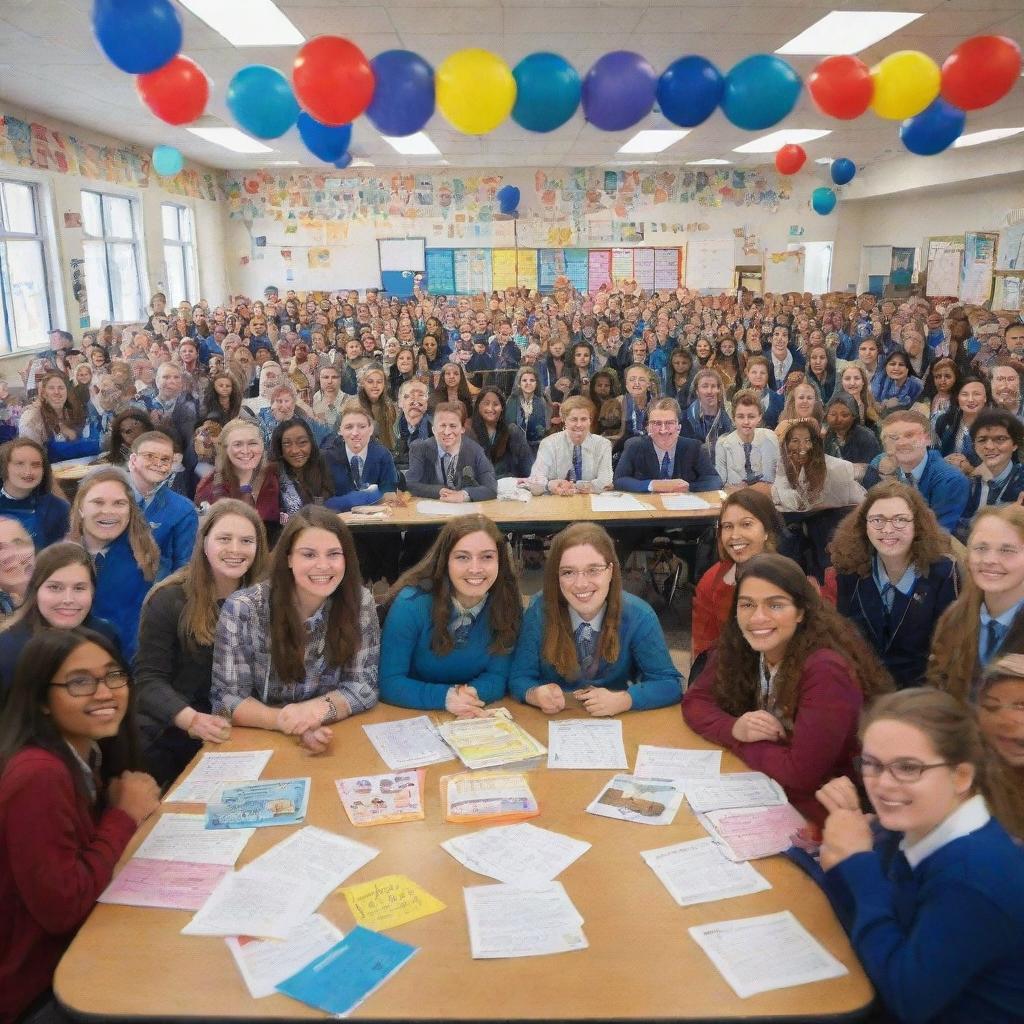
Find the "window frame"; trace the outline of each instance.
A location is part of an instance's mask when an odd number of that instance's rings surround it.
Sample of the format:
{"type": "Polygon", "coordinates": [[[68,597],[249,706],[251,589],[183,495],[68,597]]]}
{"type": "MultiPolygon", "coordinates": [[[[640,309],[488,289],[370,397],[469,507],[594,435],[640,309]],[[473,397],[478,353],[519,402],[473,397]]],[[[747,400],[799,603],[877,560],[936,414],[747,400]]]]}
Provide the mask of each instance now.
{"type": "MultiPolygon", "coordinates": [[[[83,187],[79,189],[82,212],[83,250],[86,242],[102,242],[106,275],[107,307],[110,313],[109,323],[134,322],[146,319],[147,278],[144,274],[145,247],[142,212],[139,197],[117,191],[106,191],[91,187],[83,187]],[[115,305],[112,287],[112,272],[111,245],[131,244],[134,252],[139,304],[137,314],[124,320],[119,320],[115,315],[115,305]],[[108,234],[107,219],[104,202],[105,198],[127,201],[129,207],[133,232],[133,238],[108,234]],[[86,227],[84,197],[87,193],[98,197],[102,236],[91,235],[86,227]]],[[[103,318],[97,318],[90,308],[89,321],[90,330],[98,327],[103,318]]]]}
{"type": "MultiPolygon", "coordinates": [[[[200,301],[199,287],[198,252],[194,211],[186,204],[167,201],[160,201],[160,224],[165,286],[170,291],[170,275],[167,257],[167,246],[176,247],[181,263],[182,279],[185,283],[185,293],[178,301],[187,301],[193,306],[200,301]],[[178,239],[165,237],[163,216],[165,209],[174,210],[177,221],[178,239]],[[182,240],[182,215],[188,218],[189,234],[188,240],[182,240]]],[[[172,297],[168,294],[168,305],[172,304],[172,297]]]]}

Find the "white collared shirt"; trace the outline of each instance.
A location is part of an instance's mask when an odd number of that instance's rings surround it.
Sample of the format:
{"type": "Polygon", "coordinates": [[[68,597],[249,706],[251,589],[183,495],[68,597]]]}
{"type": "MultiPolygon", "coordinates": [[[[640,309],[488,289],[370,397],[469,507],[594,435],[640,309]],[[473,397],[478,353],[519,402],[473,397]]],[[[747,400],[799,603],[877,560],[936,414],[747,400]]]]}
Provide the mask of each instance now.
{"type": "MultiPolygon", "coordinates": [[[[541,439],[530,482],[545,489],[550,481],[565,480],[572,465],[573,446],[564,430],[541,439]]],[[[611,442],[606,438],[589,433],[581,444],[582,466],[582,482],[593,483],[596,490],[608,489],[612,486],[613,476],[611,442]]]]}
{"type": "Polygon", "coordinates": [[[911,868],[915,869],[927,858],[951,842],[975,832],[986,825],[991,818],[983,796],[978,794],[964,802],[942,822],[918,842],[908,846],[905,839],[900,845],[911,868]]]}
{"type": "Polygon", "coordinates": [[[607,605],[605,604],[593,618],[589,620],[584,620],[572,607],[568,608],[572,633],[574,637],[579,626],[585,622],[589,625],[595,636],[599,636],[606,612],[607,605]]]}

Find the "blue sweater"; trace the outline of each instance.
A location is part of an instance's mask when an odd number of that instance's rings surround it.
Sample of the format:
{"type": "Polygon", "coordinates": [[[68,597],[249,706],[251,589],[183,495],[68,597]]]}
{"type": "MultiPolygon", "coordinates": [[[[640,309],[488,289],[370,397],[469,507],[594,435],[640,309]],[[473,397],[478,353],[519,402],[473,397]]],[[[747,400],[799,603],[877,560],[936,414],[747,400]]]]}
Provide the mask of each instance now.
{"type": "Polygon", "coordinates": [[[182,495],[172,491],[168,483],[163,483],[143,509],[143,513],[148,521],[161,554],[159,574],[161,578],[186,565],[191,558],[198,529],[198,513],[194,504],[182,495]]]}
{"type": "Polygon", "coordinates": [[[589,686],[629,691],[634,709],[643,710],[679,703],[681,696],[681,677],[671,660],[660,624],[653,609],[638,597],[623,590],[620,626],[620,655],[614,664],[602,660],[593,678],[567,680],[542,658],[544,607],[541,593],[535,596],[525,614],[520,635],[512,660],[509,690],[518,700],[525,702],[527,691],[534,687],[553,682],[568,690],[589,686]]]}
{"type": "Polygon", "coordinates": [[[64,538],[68,532],[70,507],[67,501],[49,493],[33,494],[23,499],[11,498],[0,490],[0,516],[7,516],[18,520],[30,535],[37,551],[64,538]]]}
{"type": "Polygon", "coordinates": [[[852,946],[887,1007],[900,1021],[936,1024],[1004,1024],[1024,1020],[1024,855],[994,818],[983,827],[940,848],[911,871],[896,847],[899,836],[891,834],[874,851],[852,855],[824,874],[824,886],[832,905],[850,936],[852,946]]]}
{"type": "Polygon", "coordinates": [[[382,632],[379,682],[381,701],[397,706],[428,710],[443,710],[449,686],[460,684],[474,686],[481,700],[488,703],[501,699],[506,693],[512,654],[492,654],[489,649],[492,639],[488,605],[483,608],[470,629],[467,644],[441,656],[431,649],[433,595],[411,586],[401,590],[389,609],[382,632]]]}
{"type": "Polygon", "coordinates": [[[125,530],[110,546],[103,556],[94,556],[97,579],[92,614],[107,621],[116,632],[124,659],[130,664],[136,652],[142,603],[152,586],[163,578],[162,565],[152,582],[146,580],[134,557],[125,530]]]}

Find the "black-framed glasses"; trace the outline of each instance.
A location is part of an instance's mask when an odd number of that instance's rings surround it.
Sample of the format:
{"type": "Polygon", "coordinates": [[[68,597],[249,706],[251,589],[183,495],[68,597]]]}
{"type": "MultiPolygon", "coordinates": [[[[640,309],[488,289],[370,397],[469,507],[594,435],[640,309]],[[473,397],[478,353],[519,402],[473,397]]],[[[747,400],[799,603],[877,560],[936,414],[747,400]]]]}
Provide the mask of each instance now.
{"type": "Polygon", "coordinates": [[[853,763],[858,772],[865,778],[875,778],[887,771],[895,781],[903,783],[918,783],[925,771],[944,766],[951,766],[952,762],[939,762],[927,764],[914,759],[901,758],[886,763],[871,757],[862,755],[854,758],[853,763]]]}
{"type": "Polygon", "coordinates": [[[128,685],[130,678],[127,672],[117,669],[98,676],[88,673],[80,673],[71,676],[62,683],[49,683],[51,687],[66,688],[70,696],[77,697],[86,697],[95,695],[101,682],[111,691],[123,688],[128,685]]]}

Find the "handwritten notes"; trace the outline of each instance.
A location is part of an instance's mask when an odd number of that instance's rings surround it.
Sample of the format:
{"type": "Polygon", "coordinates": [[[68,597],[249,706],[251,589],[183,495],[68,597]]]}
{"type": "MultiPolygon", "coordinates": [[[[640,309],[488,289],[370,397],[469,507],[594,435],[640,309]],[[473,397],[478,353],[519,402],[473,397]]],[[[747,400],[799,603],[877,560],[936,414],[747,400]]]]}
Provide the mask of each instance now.
{"type": "Polygon", "coordinates": [[[357,925],[376,931],[386,930],[443,910],[447,906],[404,875],[393,874],[343,889],[346,900],[357,925]]]}
{"type": "Polygon", "coordinates": [[[548,768],[561,769],[606,769],[623,770],[628,768],[622,736],[622,722],[617,719],[575,719],[549,722],[548,768]]]}

